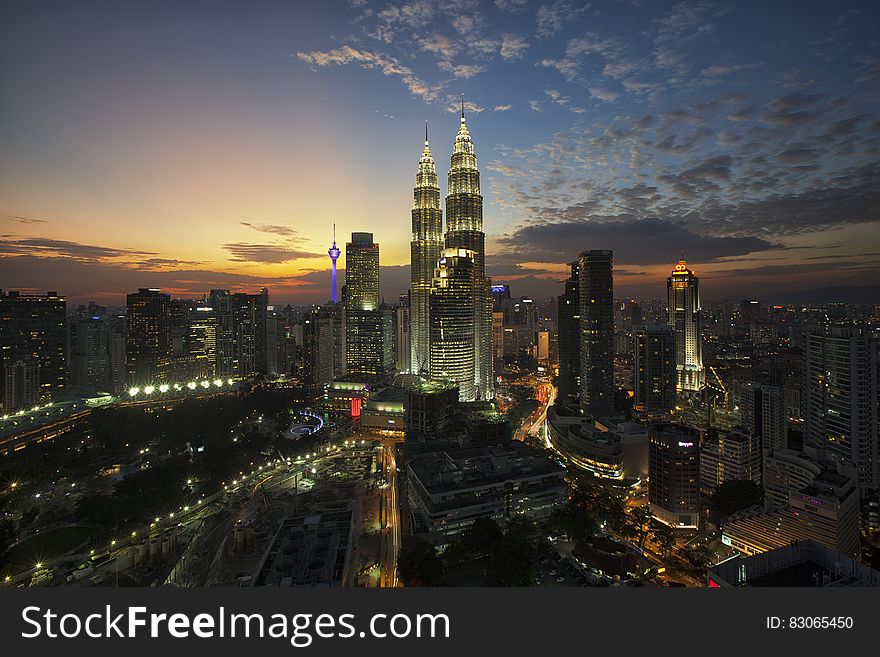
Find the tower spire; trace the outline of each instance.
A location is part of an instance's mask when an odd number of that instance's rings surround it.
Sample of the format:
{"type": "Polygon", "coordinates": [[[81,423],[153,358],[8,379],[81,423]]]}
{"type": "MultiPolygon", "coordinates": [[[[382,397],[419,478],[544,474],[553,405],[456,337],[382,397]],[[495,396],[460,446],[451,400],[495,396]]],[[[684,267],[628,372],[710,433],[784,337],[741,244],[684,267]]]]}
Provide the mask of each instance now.
{"type": "Polygon", "coordinates": [[[428,122],[426,119],[425,124],[425,145],[427,146],[429,142],[428,135],[428,122]]]}
{"type": "Polygon", "coordinates": [[[464,100],[464,94],[462,91],[461,96],[461,122],[464,123],[465,121],[464,100]]]}

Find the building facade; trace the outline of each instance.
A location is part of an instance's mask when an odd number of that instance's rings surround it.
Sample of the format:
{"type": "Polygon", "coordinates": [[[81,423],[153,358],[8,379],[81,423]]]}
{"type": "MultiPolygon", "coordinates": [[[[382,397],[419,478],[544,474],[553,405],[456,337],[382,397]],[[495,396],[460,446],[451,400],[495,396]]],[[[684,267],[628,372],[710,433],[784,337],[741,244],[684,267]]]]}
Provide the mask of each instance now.
{"type": "Polygon", "coordinates": [[[650,511],[660,521],[674,528],[693,529],[700,527],[700,436],[698,431],[683,425],[663,424],[657,423],[649,427],[649,474],[648,497],[650,511]]]}
{"type": "Polygon", "coordinates": [[[563,294],[557,297],[558,311],[558,346],[559,354],[558,399],[565,404],[576,408],[580,390],[580,299],[579,295],[580,275],[580,261],[576,260],[568,263],[569,275],[565,281],[563,294]]]}
{"type": "Polygon", "coordinates": [[[579,273],[580,321],[580,408],[582,413],[597,416],[611,413],[614,408],[613,351],[614,324],[613,319],[613,253],[608,250],[591,250],[580,253],[579,273]]]}
{"type": "MultiPolygon", "coordinates": [[[[485,235],[483,231],[483,200],[480,189],[480,178],[473,142],[468,130],[462,105],[460,125],[454,144],[449,172],[446,202],[446,213],[447,229],[445,237],[446,249],[465,250],[472,252],[474,279],[472,297],[474,330],[473,343],[474,355],[473,386],[475,399],[490,399],[494,397],[494,362],[492,344],[492,310],[491,281],[485,276],[485,235]]],[[[431,376],[436,376],[432,369],[431,376]]]]}
{"type": "Polygon", "coordinates": [[[431,324],[429,303],[435,268],[443,246],[442,223],[442,210],[440,204],[440,189],[434,160],[430,152],[426,125],[426,139],[417,174],[413,194],[411,250],[411,295],[409,312],[411,353],[409,358],[411,371],[416,374],[428,374],[430,367],[430,344],[431,324]]]}
{"type": "Polygon", "coordinates": [[[678,376],[677,389],[687,392],[696,392],[702,388],[705,378],[702,361],[702,314],[699,290],[699,279],[689,267],[683,258],[676,265],[667,282],[667,322],[675,330],[676,365],[678,376]]]}
{"type": "Polygon", "coordinates": [[[633,342],[633,372],[634,406],[649,412],[667,412],[675,407],[677,374],[675,356],[675,334],[671,327],[664,325],[637,325],[632,328],[633,342]]]}

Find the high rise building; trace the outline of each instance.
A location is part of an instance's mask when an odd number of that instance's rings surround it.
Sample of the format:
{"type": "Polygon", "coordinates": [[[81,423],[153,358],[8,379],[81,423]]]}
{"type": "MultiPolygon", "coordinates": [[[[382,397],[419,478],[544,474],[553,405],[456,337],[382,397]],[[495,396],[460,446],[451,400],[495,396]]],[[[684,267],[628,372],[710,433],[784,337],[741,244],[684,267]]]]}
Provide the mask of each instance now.
{"type": "Polygon", "coordinates": [[[343,336],[343,310],[340,304],[327,303],[311,310],[302,320],[302,352],[303,382],[313,394],[320,394],[334,379],[346,373],[343,336]]]}
{"type": "Polygon", "coordinates": [[[342,251],[338,247],[336,241],[336,227],[334,222],[333,229],[333,242],[331,246],[328,250],[328,254],[331,260],[331,303],[337,303],[337,261],[342,251]]]}
{"type": "Polygon", "coordinates": [[[650,511],[659,520],[675,528],[698,528],[700,516],[700,436],[698,431],[684,425],[654,424],[649,429],[649,473],[648,498],[650,511]]]}
{"type": "Polygon", "coordinates": [[[407,296],[402,294],[401,302],[396,309],[396,368],[399,372],[408,373],[412,371],[411,358],[412,354],[411,331],[412,326],[410,314],[410,308],[407,296]]]}
{"type": "Polygon", "coordinates": [[[700,450],[700,484],[702,492],[707,495],[711,495],[725,482],[734,480],[743,481],[751,481],[757,485],[761,486],[761,450],[760,437],[740,428],[720,433],[715,437],[707,439],[700,450]]]}
{"type": "Polygon", "coordinates": [[[664,412],[674,408],[676,399],[676,380],[675,337],[673,329],[666,325],[636,325],[632,328],[634,345],[633,354],[634,361],[633,370],[634,405],[650,412],[664,412]]]}
{"type": "Polygon", "coordinates": [[[413,193],[411,255],[411,300],[409,312],[411,353],[410,368],[413,373],[428,373],[430,364],[430,330],[429,301],[435,268],[443,247],[442,234],[442,210],[440,204],[440,192],[435,163],[430,151],[426,124],[425,146],[420,160],[413,193]]]}
{"type": "Polygon", "coordinates": [[[787,448],[788,415],[786,411],[784,391],[780,386],[766,384],[750,383],[744,387],[740,395],[740,411],[743,426],[756,436],[760,437],[763,450],[770,451],[787,448]]]}
{"type": "Polygon", "coordinates": [[[244,377],[267,372],[267,339],[266,320],[268,309],[268,289],[262,288],[258,294],[236,293],[231,295],[230,300],[232,339],[232,368],[234,376],[244,377]]]}
{"type": "Polygon", "coordinates": [[[170,295],[162,293],[159,289],[140,288],[138,292],[127,295],[127,314],[126,347],[127,379],[128,383],[137,386],[165,381],[170,372],[172,354],[170,306],[170,295]]]}
{"type": "Polygon", "coordinates": [[[218,365],[218,344],[219,318],[211,306],[197,306],[191,315],[188,327],[188,337],[187,342],[188,356],[194,360],[193,372],[204,372],[205,376],[211,378],[219,376],[218,365]]]}
{"type": "Polygon", "coordinates": [[[867,327],[851,325],[815,325],[806,330],[804,353],[805,363],[804,372],[805,378],[803,403],[805,422],[804,438],[807,444],[822,449],[854,465],[858,473],[856,482],[864,500],[875,500],[880,488],[880,388],[879,359],[880,338],[867,327]]]}
{"type": "Polygon", "coordinates": [[[228,377],[234,375],[234,338],[233,325],[232,298],[229,290],[221,289],[211,289],[208,300],[209,304],[217,318],[216,341],[216,374],[221,377],[228,377]]]}
{"type": "Polygon", "coordinates": [[[682,258],[676,265],[667,282],[667,322],[675,330],[676,364],[678,375],[677,387],[680,391],[695,392],[700,390],[705,380],[702,359],[702,314],[699,291],[699,279],[682,258]]]}
{"type": "Polygon", "coordinates": [[[568,263],[570,273],[564,284],[563,294],[557,297],[558,309],[558,340],[559,358],[558,399],[564,404],[576,406],[580,390],[580,297],[579,293],[580,275],[580,261],[576,260],[568,263]]]}
{"type": "Polygon", "coordinates": [[[491,281],[485,276],[485,235],[483,231],[483,201],[480,189],[480,177],[473,143],[466,124],[462,99],[460,126],[454,144],[448,178],[446,205],[447,232],[445,238],[446,249],[465,250],[472,252],[474,279],[474,290],[472,296],[472,303],[474,307],[474,394],[477,399],[490,399],[494,397],[494,380],[492,340],[492,302],[491,281]]]}
{"type": "Polygon", "coordinates": [[[591,250],[580,253],[579,272],[580,351],[580,408],[582,413],[597,416],[612,412],[614,407],[613,350],[613,253],[609,250],[591,250]]]}
{"type": "Polygon", "coordinates": [[[458,384],[460,401],[473,401],[476,395],[475,373],[475,317],[476,307],[474,303],[475,275],[475,253],[468,249],[450,249],[443,251],[436,267],[430,301],[431,333],[430,338],[430,369],[432,378],[452,381],[458,384]]]}
{"type": "Polygon", "coordinates": [[[346,363],[347,372],[351,373],[376,375],[384,372],[386,368],[386,349],[384,340],[385,332],[379,292],[379,245],[373,241],[373,233],[355,232],[346,247],[346,280],[343,297],[346,363]]]}
{"type": "Polygon", "coordinates": [[[2,377],[3,395],[0,399],[4,405],[0,408],[4,415],[36,405],[40,400],[40,388],[39,379],[40,363],[34,358],[27,356],[21,356],[0,362],[0,373],[2,377]]]}
{"type": "Polygon", "coordinates": [[[32,359],[38,364],[38,399],[47,400],[67,384],[67,331],[66,298],[51,291],[44,295],[21,294],[16,291],[4,292],[0,289],[0,367],[9,360],[32,359]]]}
{"type": "Polygon", "coordinates": [[[96,316],[78,319],[74,321],[75,333],[72,337],[72,353],[71,364],[73,384],[104,389],[108,386],[109,378],[108,332],[105,320],[96,316]]]}

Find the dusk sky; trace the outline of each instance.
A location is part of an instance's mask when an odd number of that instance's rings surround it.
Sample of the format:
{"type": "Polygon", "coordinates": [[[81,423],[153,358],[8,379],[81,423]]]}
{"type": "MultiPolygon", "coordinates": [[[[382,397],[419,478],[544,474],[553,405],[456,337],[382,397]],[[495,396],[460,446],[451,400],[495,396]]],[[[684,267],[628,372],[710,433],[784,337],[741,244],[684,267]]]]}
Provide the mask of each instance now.
{"type": "Polygon", "coordinates": [[[682,251],[701,278],[704,298],[770,295],[837,285],[877,285],[880,274],[880,15],[879,3],[574,1],[536,2],[517,0],[258,2],[30,1],[5,5],[0,21],[0,288],[60,291],[76,302],[123,303],[124,292],[158,286],[175,295],[196,297],[218,286],[251,292],[266,284],[273,303],[326,301],[329,297],[329,246],[335,221],[340,243],[354,231],[372,231],[381,248],[383,297],[393,301],[408,285],[410,209],[426,119],[443,193],[457,122],[458,99],[463,92],[482,177],[488,272],[496,283],[511,283],[513,295],[558,295],[566,263],[584,249],[614,249],[616,296],[663,297],[666,277],[682,251]]]}

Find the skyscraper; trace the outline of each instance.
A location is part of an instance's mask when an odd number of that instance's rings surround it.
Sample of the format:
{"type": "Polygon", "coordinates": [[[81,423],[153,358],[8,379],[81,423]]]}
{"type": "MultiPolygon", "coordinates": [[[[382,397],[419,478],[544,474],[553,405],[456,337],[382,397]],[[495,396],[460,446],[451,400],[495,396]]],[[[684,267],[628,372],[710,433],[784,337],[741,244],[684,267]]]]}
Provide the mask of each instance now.
{"type": "Polygon", "coordinates": [[[103,390],[108,386],[109,378],[109,368],[107,330],[106,321],[96,316],[83,318],[75,320],[75,334],[72,338],[72,376],[74,384],[93,387],[103,390]]]}
{"type": "Polygon", "coordinates": [[[477,327],[474,320],[476,306],[473,302],[475,285],[475,253],[469,249],[449,249],[443,251],[436,267],[430,301],[431,333],[430,338],[430,369],[432,378],[452,381],[458,384],[460,401],[471,401],[475,399],[475,332],[477,327]]]}
{"type": "Polygon", "coordinates": [[[659,520],[675,528],[698,528],[700,516],[700,458],[699,431],[683,425],[655,424],[649,428],[649,474],[648,497],[650,511],[659,520]]]}
{"type": "Polygon", "coordinates": [[[580,341],[580,408],[582,413],[595,416],[612,412],[614,407],[613,350],[613,253],[609,250],[591,250],[580,253],[579,274],[580,341]]]}
{"type": "Polygon", "coordinates": [[[346,368],[349,373],[378,374],[384,372],[386,366],[384,336],[383,313],[380,307],[379,284],[379,245],[373,241],[373,233],[355,232],[346,247],[346,281],[343,295],[345,336],[346,368]]]}
{"type": "Polygon", "coordinates": [[[559,360],[558,393],[559,400],[565,404],[576,406],[579,395],[580,385],[580,325],[579,270],[580,264],[578,260],[568,263],[570,274],[564,285],[563,294],[557,297],[558,309],[558,338],[559,360]]]}
{"type": "Polygon", "coordinates": [[[634,404],[648,411],[669,411],[675,406],[676,396],[675,342],[673,329],[666,325],[637,325],[633,327],[634,355],[633,371],[634,404]]]}
{"type": "Polygon", "coordinates": [[[332,245],[328,250],[328,254],[331,260],[331,301],[336,304],[337,301],[337,261],[342,251],[338,248],[335,237],[336,237],[336,228],[334,222],[333,229],[333,241],[332,245]]]}
{"type": "Polygon", "coordinates": [[[442,211],[440,205],[440,189],[434,160],[430,152],[426,123],[425,146],[420,160],[413,193],[411,253],[411,301],[409,313],[410,328],[409,335],[411,346],[410,368],[413,373],[427,373],[430,365],[430,330],[429,300],[434,272],[442,249],[442,211]]]}
{"type": "Polygon", "coordinates": [[[268,308],[268,289],[262,288],[258,294],[237,293],[232,294],[230,300],[233,358],[232,367],[234,376],[246,377],[254,374],[267,372],[267,337],[266,320],[268,308]]]}
{"type": "Polygon", "coordinates": [[[127,295],[126,358],[129,384],[137,386],[165,381],[170,373],[172,350],[171,336],[170,295],[153,288],[149,289],[141,288],[138,292],[127,295]]]}
{"type": "MultiPolygon", "coordinates": [[[[66,385],[67,353],[67,331],[66,298],[53,291],[46,294],[21,294],[16,291],[5,292],[0,291],[0,371],[6,361],[23,359],[30,373],[35,365],[38,369],[38,398],[47,400],[66,385]]],[[[5,385],[0,378],[0,386],[5,385]]]]}
{"type": "Polygon", "coordinates": [[[851,325],[818,325],[809,327],[805,336],[805,380],[803,401],[805,421],[804,439],[810,446],[825,449],[839,459],[843,459],[854,466],[859,474],[857,484],[865,500],[876,500],[880,484],[880,364],[880,339],[867,327],[851,325]]]}
{"type": "Polygon", "coordinates": [[[699,391],[704,383],[704,373],[702,361],[702,316],[699,289],[699,279],[682,258],[676,265],[667,282],[668,301],[667,322],[675,330],[676,364],[678,375],[677,385],[679,390],[691,392],[699,391]]]}
{"type": "Polygon", "coordinates": [[[483,231],[482,200],[480,189],[480,177],[473,143],[467,128],[462,100],[460,127],[454,143],[450,169],[448,173],[448,187],[446,201],[447,230],[445,238],[446,249],[464,249],[472,252],[474,275],[474,290],[472,298],[474,309],[474,393],[476,398],[492,398],[494,394],[494,384],[492,338],[492,308],[491,281],[485,277],[485,235],[483,231]]]}

